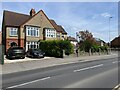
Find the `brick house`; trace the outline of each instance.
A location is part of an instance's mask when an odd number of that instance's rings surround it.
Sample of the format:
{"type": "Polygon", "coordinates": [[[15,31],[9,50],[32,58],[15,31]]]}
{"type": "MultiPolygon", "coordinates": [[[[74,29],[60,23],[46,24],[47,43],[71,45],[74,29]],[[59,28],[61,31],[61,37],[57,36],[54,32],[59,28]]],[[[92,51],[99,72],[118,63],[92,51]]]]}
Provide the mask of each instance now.
{"type": "Polygon", "coordinates": [[[114,48],[120,48],[120,36],[116,37],[111,41],[111,47],[114,48]]]}
{"type": "Polygon", "coordinates": [[[41,10],[36,13],[35,10],[36,9],[31,9],[30,14],[31,15],[27,15],[19,13],[8,11],[4,10],[3,16],[2,31],[2,43],[5,47],[5,51],[9,50],[7,49],[13,46],[18,46],[23,47],[27,50],[26,51],[31,48],[38,48],[39,46],[38,41],[43,40],[49,40],[66,39],[67,37],[67,33],[63,28],[62,26],[55,24],[57,23],[53,20],[50,20],[43,11],[44,10],[41,10]]]}

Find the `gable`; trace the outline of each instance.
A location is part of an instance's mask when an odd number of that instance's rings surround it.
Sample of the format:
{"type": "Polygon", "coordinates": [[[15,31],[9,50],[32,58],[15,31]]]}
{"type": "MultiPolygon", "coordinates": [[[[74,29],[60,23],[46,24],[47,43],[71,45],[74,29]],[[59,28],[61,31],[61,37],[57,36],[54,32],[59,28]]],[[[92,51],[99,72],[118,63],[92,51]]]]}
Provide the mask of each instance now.
{"type": "Polygon", "coordinates": [[[54,28],[50,22],[48,18],[42,10],[41,10],[36,14],[29,20],[24,24],[21,26],[29,25],[34,26],[38,26],[42,28],[46,28],[44,27],[50,28],[54,28]]]}

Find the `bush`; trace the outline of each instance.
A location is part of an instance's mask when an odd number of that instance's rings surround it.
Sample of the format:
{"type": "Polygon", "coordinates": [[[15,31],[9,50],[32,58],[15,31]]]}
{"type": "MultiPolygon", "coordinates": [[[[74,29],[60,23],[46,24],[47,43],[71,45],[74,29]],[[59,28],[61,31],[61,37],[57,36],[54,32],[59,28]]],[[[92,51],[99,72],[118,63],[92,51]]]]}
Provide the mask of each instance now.
{"type": "Polygon", "coordinates": [[[103,51],[101,52],[108,51],[108,46],[100,46],[95,43],[90,42],[92,41],[87,40],[83,41],[80,43],[80,51],[82,51],[89,52],[90,48],[92,53],[96,52],[100,52],[103,51]]]}
{"type": "Polygon", "coordinates": [[[46,56],[57,57],[61,57],[62,59],[63,55],[63,50],[65,50],[65,54],[68,55],[72,53],[73,49],[72,45],[71,45],[70,41],[64,40],[65,41],[61,40],[51,40],[49,41],[40,41],[40,46],[39,44],[40,47],[39,48],[43,51],[44,51],[46,56]]]}
{"type": "Polygon", "coordinates": [[[108,46],[100,46],[101,51],[103,51],[103,52],[108,50],[108,46]]]}
{"type": "Polygon", "coordinates": [[[80,47],[80,51],[81,51],[89,52],[90,48],[91,50],[92,44],[89,40],[85,40],[80,47]]]}
{"type": "Polygon", "coordinates": [[[92,52],[99,52],[99,46],[97,45],[93,45],[92,48],[92,52]]]}

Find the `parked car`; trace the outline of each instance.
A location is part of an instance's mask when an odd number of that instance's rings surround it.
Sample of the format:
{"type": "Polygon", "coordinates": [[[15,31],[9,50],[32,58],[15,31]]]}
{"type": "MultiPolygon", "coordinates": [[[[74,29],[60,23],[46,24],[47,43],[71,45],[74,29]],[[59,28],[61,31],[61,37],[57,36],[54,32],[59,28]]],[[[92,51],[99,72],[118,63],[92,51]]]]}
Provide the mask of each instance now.
{"type": "Polygon", "coordinates": [[[44,58],[45,54],[44,52],[39,49],[31,49],[27,51],[26,56],[26,57],[35,58],[44,58]]]}
{"type": "Polygon", "coordinates": [[[6,54],[6,58],[11,59],[16,59],[16,58],[20,59],[24,59],[25,57],[25,49],[24,49],[21,47],[12,47],[10,48],[9,48],[6,54]]]}

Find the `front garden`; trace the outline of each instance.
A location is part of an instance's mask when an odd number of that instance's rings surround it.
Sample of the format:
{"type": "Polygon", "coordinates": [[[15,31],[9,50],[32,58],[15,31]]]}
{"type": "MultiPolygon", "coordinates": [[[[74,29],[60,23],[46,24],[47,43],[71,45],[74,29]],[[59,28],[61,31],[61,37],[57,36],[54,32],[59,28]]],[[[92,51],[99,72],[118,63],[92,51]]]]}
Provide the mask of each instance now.
{"type": "Polygon", "coordinates": [[[40,43],[39,48],[43,51],[44,51],[46,56],[54,57],[63,58],[63,54],[65,53],[65,55],[69,55],[73,53],[73,47],[71,43],[69,42],[71,41],[65,40],[50,40],[48,41],[40,41],[40,43]]]}

